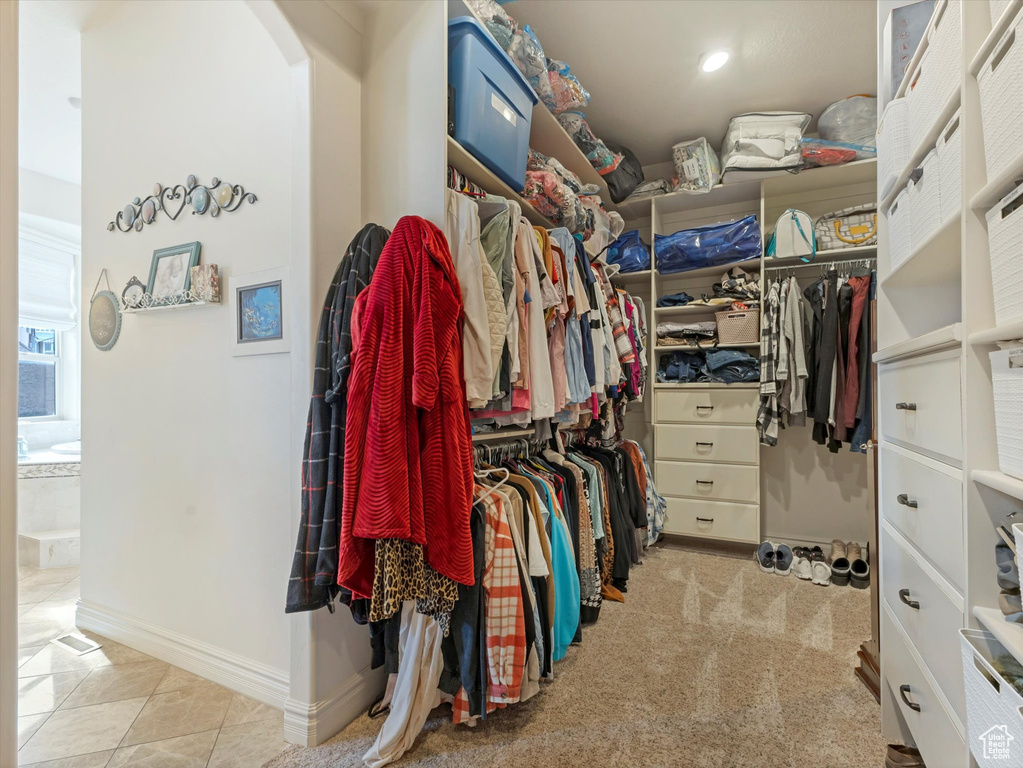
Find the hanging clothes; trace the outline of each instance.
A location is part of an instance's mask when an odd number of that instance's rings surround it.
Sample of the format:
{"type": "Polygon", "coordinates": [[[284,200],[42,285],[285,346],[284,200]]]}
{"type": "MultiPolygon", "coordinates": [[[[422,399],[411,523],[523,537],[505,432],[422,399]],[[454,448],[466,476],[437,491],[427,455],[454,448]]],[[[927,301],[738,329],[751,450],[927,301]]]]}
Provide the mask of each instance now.
{"type": "MultiPolygon", "coordinates": [[[[360,301],[360,347],[373,353],[356,352],[349,389],[348,418],[345,446],[345,481],[341,528],[338,583],[362,598],[373,594],[375,542],[381,539],[406,541],[423,548],[423,563],[441,576],[465,585],[474,579],[469,520],[473,487],[471,445],[462,368],[460,329],[462,306],[460,290],[443,233],[420,217],[404,217],[399,221],[380,255],[372,285],[360,301]]],[[[403,566],[387,577],[394,583],[418,584],[421,574],[406,573],[403,566]]]]}
{"type": "MultiPolygon", "coordinates": [[[[337,582],[339,530],[337,515],[342,496],[347,414],[348,379],[351,373],[351,321],[357,297],[368,286],[390,232],[379,225],[367,224],[353,239],[346,249],[329,287],[324,302],[316,343],[313,385],[303,451],[301,521],[288,587],[285,611],[289,613],[316,609],[325,606],[333,610],[332,602],[339,590],[337,582]]],[[[365,623],[369,605],[352,602],[351,593],[343,590],[343,599],[350,604],[357,619],[365,623]]]]}

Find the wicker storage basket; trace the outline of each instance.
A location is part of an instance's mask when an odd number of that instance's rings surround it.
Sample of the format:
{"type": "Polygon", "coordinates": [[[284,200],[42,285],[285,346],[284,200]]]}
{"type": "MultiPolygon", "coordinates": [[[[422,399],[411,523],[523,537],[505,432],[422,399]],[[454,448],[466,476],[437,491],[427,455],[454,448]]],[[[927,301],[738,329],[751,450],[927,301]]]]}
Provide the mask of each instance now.
{"type": "Polygon", "coordinates": [[[960,72],[962,68],[961,15],[961,0],[938,0],[933,16],[932,25],[928,33],[929,45],[936,52],[931,59],[936,77],[933,108],[935,118],[960,85],[960,72]]]}
{"type": "Polygon", "coordinates": [[[880,193],[883,198],[890,193],[899,175],[908,162],[910,155],[907,103],[905,97],[891,101],[885,109],[877,129],[878,175],[880,193]]]}
{"type": "Polygon", "coordinates": [[[1018,154],[1023,143],[1023,9],[1016,16],[983,65],[977,76],[979,87],[987,179],[991,180],[998,176],[1018,154]]]}
{"type": "Polygon", "coordinates": [[[940,228],[941,220],[941,207],[940,198],[941,176],[937,150],[933,149],[928,153],[915,173],[909,192],[911,227],[913,235],[913,248],[917,247],[940,228]]]}
{"type": "Polygon", "coordinates": [[[912,75],[907,91],[909,144],[911,153],[917,149],[933,123],[937,112],[940,108],[937,104],[938,94],[939,66],[932,66],[935,50],[929,47],[924,52],[916,70],[912,75]]]}
{"type": "Polygon", "coordinates": [[[1004,474],[1023,479],[1023,346],[991,352],[990,357],[999,467],[1004,474]]]}
{"type": "Polygon", "coordinates": [[[1023,257],[1023,185],[1008,194],[986,214],[987,221],[992,284],[996,325],[1001,326],[1023,318],[1023,257]]]}
{"type": "Polygon", "coordinates": [[[717,327],[718,341],[720,345],[739,344],[754,344],[760,342],[760,309],[755,309],[728,311],[715,313],[717,327]]]}
{"type": "Polygon", "coordinates": [[[960,629],[962,656],[962,669],[966,707],[967,743],[975,758],[969,762],[974,765],[999,765],[1008,768],[1022,765],[1014,743],[1023,739],[1023,725],[1019,714],[1023,699],[1008,678],[999,671],[1001,659],[1011,654],[990,632],[972,629],[960,629]]]}
{"type": "Polygon", "coordinates": [[[996,25],[1003,13],[1010,4],[1011,0],[990,0],[990,8],[991,22],[992,26],[996,25]]]}
{"type": "Polygon", "coordinates": [[[960,123],[961,110],[957,110],[938,138],[937,150],[939,163],[941,222],[959,217],[962,197],[961,183],[962,133],[960,123]]]}
{"type": "Polygon", "coordinates": [[[908,186],[897,195],[887,214],[890,262],[890,270],[893,270],[904,262],[909,256],[913,247],[913,241],[912,220],[910,212],[911,205],[908,186]]]}

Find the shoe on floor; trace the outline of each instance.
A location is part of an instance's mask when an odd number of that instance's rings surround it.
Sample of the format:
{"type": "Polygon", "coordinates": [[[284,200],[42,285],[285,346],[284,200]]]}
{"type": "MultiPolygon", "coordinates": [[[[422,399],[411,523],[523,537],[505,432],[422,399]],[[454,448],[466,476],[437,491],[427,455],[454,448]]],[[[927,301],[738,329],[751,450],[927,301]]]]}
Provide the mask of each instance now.
{"type": "Polygon", "coordinates": [[[784,544],[779,544],[775,551],[775,572],[781,575],[788,575],[791,571],[794,555],[792,549],[788,546],[784,544]]]}
{"type": "Polygon", "coordinates": [[[832,572],[831,568],[823,558],[812,561],[812,583],[817,585],[826,586],[831,583],[832,572]]]}
{"type": "Polygon", "coordinates": [[[776,549],[774,544],[767,539],[757,548],[756,556],[760,569],[766,573],[774,573],[776,569],[775,563],[776,555],[776,549]]]}
{"type": "Polygon", "coordinates": [[[912,747],[901,745],[892,744],[888,746],[885,764],[885,768],[926,768],[919,751],[912,747]]]}
{"type": "Polygon", "coordinates": [[[845,542],[836,539],[832,541],[831,550],[830,562],[832,570],[832,583],[837,586],[843,586],[848,585],[850,578],[850,561],[848,558],[848,550],[845,542]]]}
{"type": "Polygon", "coordinates": [[[806,556],[806,550],[803,548],[798,548],[799,554],[794,556],[794,560],[792,569],[797,578],[804,580],[812,580],[812,563],[809,557],[806,556]]]}
{"type": "Polygon", "coordinates": [[[828,560],[829,563],[833,564],[836,559],[844,559],[848,557],[848,555],[846,543],[838,539],[834,539],[831,544],[831,551],[828,560]]]}
{"type": "Polygon", "coordinates": [[[847,549],[847,556],[849,563],[849,573],[851,586],[860,589],[865,589],[869,587],[870,570],[867,562],[863,555],[862,549],[857,542],[849,542],[847,549]]]}

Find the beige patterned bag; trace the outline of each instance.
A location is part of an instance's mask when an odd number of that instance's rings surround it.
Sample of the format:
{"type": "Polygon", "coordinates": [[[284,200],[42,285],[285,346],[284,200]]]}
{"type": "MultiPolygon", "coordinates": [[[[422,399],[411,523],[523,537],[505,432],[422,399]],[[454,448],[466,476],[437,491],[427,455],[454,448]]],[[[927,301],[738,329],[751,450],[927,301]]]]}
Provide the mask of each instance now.
{"type": "Polygon", "coordinates": [[[818,219],[814,227],[818,251],[877,245],[877,211],[876,204],[849,207],[826,215],[818,219]]]}

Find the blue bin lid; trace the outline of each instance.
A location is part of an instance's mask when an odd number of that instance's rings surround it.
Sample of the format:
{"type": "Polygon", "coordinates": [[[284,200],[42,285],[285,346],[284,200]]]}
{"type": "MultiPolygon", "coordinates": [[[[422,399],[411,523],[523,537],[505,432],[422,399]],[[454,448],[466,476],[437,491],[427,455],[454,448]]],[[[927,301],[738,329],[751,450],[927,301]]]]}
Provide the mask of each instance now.
{"type": "Polygon", "coordinates": [[[482,23],[472,16],[462,16],[449,20],[448,25],[448,33],[449,41],[457,35],[471,34],[481,40],[501,62],[507,70],[521,85],[524,91],[530,98],[533,105],[537,104],[539,99],[529,82],[504,50],[499,46],[497,42],[482,23]]]}

